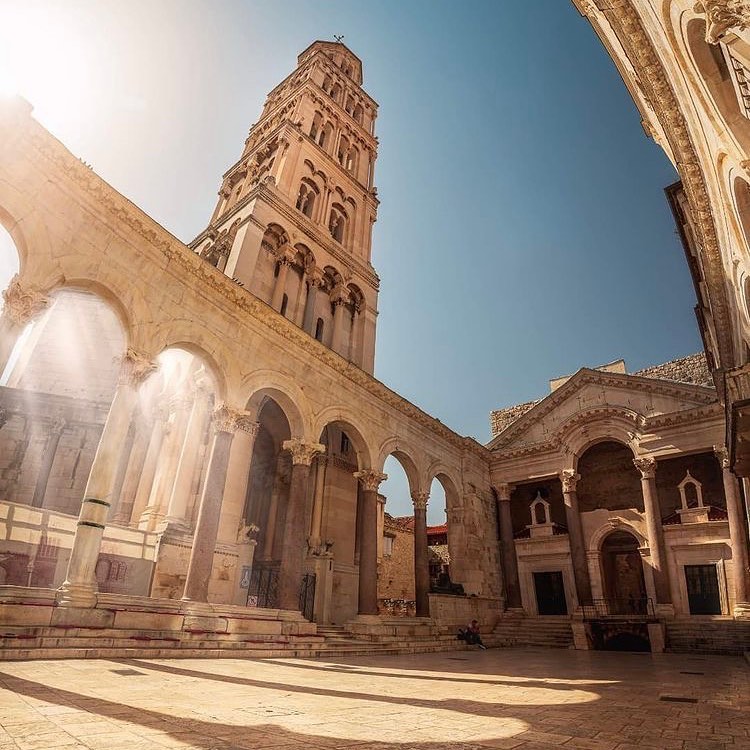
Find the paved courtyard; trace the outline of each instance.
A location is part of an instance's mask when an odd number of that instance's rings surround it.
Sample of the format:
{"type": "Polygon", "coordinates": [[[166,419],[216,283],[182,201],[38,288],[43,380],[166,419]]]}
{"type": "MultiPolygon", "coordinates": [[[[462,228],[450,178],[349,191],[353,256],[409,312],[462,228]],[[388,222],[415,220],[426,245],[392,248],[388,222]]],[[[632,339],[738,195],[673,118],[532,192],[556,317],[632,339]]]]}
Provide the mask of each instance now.
{"type": "Polygon", "coordinates": [[[43,750],[85,748],[93,750],[279,748],[356,748],[360,750],[482,750],[488,748],[587,748],[629,750],[639,748],[731,749],[750,748],[750,668],[740,658],[509,649],[400,657],[372,657],[331,661],[299,660],[89,660],[0,663],[0,749],[43,750]]]}

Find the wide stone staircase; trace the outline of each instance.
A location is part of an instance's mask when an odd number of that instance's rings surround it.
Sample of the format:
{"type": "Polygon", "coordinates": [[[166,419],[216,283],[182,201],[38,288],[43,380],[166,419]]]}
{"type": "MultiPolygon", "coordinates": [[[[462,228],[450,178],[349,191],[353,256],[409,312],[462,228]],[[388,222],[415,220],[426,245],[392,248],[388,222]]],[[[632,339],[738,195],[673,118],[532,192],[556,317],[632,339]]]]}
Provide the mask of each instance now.
{"type": "Polygon", "coordinates": [[[519,615],[509,615],[500,619],[489,638],[485,639],[488,644],[497,647],[532,647],[555,648],[574,648],[574,638],[570,620],[563,617],[527,617],[519,615]]]}
{"type": "Polygon", "coordinates": [[[711,617],[692,616],[688,619],[667,620],[666,625],[666,649],[671,652],[682,653],[727,654],[740,654],[750,652],[750,621],[744,621],[711,617]]]}

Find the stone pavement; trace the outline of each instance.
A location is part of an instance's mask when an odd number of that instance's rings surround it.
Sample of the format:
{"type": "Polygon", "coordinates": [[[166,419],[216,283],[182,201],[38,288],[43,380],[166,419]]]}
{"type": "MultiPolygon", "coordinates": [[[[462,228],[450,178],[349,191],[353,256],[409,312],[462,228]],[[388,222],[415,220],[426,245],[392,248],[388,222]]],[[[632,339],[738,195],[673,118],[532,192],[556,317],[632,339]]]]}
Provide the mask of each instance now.
{"type": "Polygon", "coordinates": [[[178,748],[201,750],[326,748],[368,750],[484,750],[488,748],[632,750],[639,748],[683,748],[687,750],[750,749],[750,670],[742,659],[730,657],[604,653],[561,650],[500,649],[393,657],[366,657],[335,660],[85,660],[0,663],[0,750],[52,750],[56,749],[127,750],[178,748]]]}

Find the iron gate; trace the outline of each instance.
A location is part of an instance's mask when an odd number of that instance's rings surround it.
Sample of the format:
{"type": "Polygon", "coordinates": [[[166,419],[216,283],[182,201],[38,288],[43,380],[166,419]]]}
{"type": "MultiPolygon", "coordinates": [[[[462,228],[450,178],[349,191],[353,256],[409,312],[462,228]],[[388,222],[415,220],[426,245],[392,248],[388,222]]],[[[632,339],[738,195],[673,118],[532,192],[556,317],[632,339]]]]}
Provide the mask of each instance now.
{"type": "Polygon", "coordinates": [[[307,620],[312,621],[314,616],[314,607],[316,583],[316,575],[313,573],[308,573],[303,576],[301,583],[299,598],[299,608],[301,613],[307,620]]]}
{"type": "Polygon", "coordinates": [[[278,567],[259,564],[253,567],[251,574],[246,604],[249,606],[268,608],[278,608],[278,583],[279,571],[278,567]]]}

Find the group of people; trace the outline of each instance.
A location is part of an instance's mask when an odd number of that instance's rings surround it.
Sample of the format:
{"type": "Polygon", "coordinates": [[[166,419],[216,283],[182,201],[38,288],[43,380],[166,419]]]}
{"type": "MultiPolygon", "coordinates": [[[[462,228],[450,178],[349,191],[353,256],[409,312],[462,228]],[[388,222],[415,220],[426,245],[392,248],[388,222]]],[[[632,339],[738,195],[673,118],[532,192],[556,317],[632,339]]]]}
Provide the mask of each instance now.
{"type": "Polygon", "coordinates": [[[486,650],[487,647],[483,644],[480,633],[478,620],[473,619],[466,629],[459,629],[457,636],[458,639],[464,641],[469,645],[478,645],[481,649],[486,650]]]}

